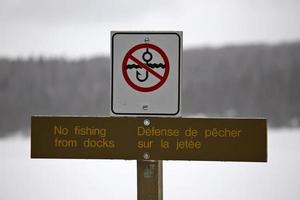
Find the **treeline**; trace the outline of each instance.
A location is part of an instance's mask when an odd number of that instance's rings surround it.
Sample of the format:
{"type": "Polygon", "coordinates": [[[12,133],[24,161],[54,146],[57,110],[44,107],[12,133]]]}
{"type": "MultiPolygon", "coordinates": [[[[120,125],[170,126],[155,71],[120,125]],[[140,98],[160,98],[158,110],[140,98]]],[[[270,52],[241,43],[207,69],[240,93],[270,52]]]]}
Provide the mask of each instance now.
{"type": "Polygon", "coordinates": [[[26,128],[30,128],[30,116],[33,115],[76,115],[80,114],[85,115],[102,115],[108,113],[110,76],[109,75],[109,59],[105,57],[100,57],[87,60],[69,61],[62,59],[53,59],[47,60],[42,58],[38,59],[20,60],[13,60],[1,59],[0,66],[1,71],[0,76],[0,133],[3,135],[10,131],[26,128]]]}
{"type": "MultiPolygon", "coordinates": [[[[271,126],[282,126],[299,125],[300,117],[300,43],[284,44],[274,46],[258,45],[232,47],[192,49],[184,51],[183,86],[182,106],[184,115],[229,116],[254,117],[267,117],[271,126]]],[[[0,135],[4,135],[11,131],[30,127],[30,115],[35,114],[50,114],[57,115],[61,114],[88,115],[109,115],[110,83],[110,66],[108,57],[98,57],[96,58],[73,61],[62,59],[48,59],[44,58],[34,59],[0,59],[0,135]]]]}
{"type": "Polygon", "coordinates": [[[293,44],[285,44],[273,46],[262,45],[258,45],[234,47],[226,47],[218,49],[198,49],[186,51],[184,55],[184,75],[183,104],[185,113],[201,113],[212,116],[267,117],[269,125],[276,126],[298,126],[300,121],[300,43],[293,44]]]}

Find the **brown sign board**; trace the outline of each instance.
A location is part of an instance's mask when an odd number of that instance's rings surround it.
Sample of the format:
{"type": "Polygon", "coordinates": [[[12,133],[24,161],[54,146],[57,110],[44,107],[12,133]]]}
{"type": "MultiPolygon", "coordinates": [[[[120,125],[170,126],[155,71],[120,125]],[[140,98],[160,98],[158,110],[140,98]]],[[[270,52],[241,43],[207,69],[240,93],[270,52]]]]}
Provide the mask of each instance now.
{"type": "Polygon", "coordinates": [[[33,116],[31,123],[31,158],[64,158],[87,159],[125,159],[142,160],[146,159],[157,160],[195,160],[218,161],[236,161],[267,162],[267,124],[266,119],[220,118],[166,118],[152,117],[148,118],[144,117],[84,117],[50,116],[33,116]]]}

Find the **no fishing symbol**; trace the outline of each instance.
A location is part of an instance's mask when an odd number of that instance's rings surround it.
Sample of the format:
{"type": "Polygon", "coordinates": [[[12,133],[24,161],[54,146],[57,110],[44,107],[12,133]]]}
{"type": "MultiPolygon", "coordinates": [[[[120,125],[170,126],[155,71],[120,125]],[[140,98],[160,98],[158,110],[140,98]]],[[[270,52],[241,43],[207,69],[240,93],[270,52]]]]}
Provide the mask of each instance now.
{"type": "Polygon", "coordinates": [[[156,90],[160,88],[166,81],[168,77],[170,68],[169,65],[169,61],[167,56],[165,52],[159,47],[153,44],[147,43],[143,43],[135,46],[130,49],[126,54],[123,60],[122,67],[122,71],[124,78],[128,84],[130,86],[134,89],[141,92],[151,92],[156,90]]]}

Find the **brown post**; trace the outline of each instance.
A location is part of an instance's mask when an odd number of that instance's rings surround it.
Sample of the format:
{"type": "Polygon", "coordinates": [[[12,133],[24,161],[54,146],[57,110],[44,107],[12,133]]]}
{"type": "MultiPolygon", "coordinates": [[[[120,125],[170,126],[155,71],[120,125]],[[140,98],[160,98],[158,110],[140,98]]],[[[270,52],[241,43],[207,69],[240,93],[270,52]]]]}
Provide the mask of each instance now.
{"type": "Polygon", "coordinates": [[[162,166],[162,161],[154,160],[138,160],[137,163],[137,186],[138,200],[162,200],[163,198],[163,193],[162,166]]]}

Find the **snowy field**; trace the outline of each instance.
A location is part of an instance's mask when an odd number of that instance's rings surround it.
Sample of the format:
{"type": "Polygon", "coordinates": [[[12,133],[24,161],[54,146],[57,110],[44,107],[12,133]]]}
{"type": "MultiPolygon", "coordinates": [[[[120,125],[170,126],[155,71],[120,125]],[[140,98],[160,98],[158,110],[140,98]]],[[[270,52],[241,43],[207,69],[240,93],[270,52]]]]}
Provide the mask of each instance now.
{"type": "MultiPolygon", "coordinates": [[[[197,200],[201,199],[210,200],[231,200],[235,199],[252,200],[284,200],[300,200],[300,129],[276,129],[269,130],[268,141],[268,163],[211,162],[195,161],[191,162],[185,161],[164,161],[164,200],[197,200]]],[[[83,200],[115,200],[126,199],[131,200],[136,199],[136,161],[110,160],[52,160],[30,159],[30,140],[19,135],[13,137],[0,139],[0,200],[7,200],[83,200]]]]}

